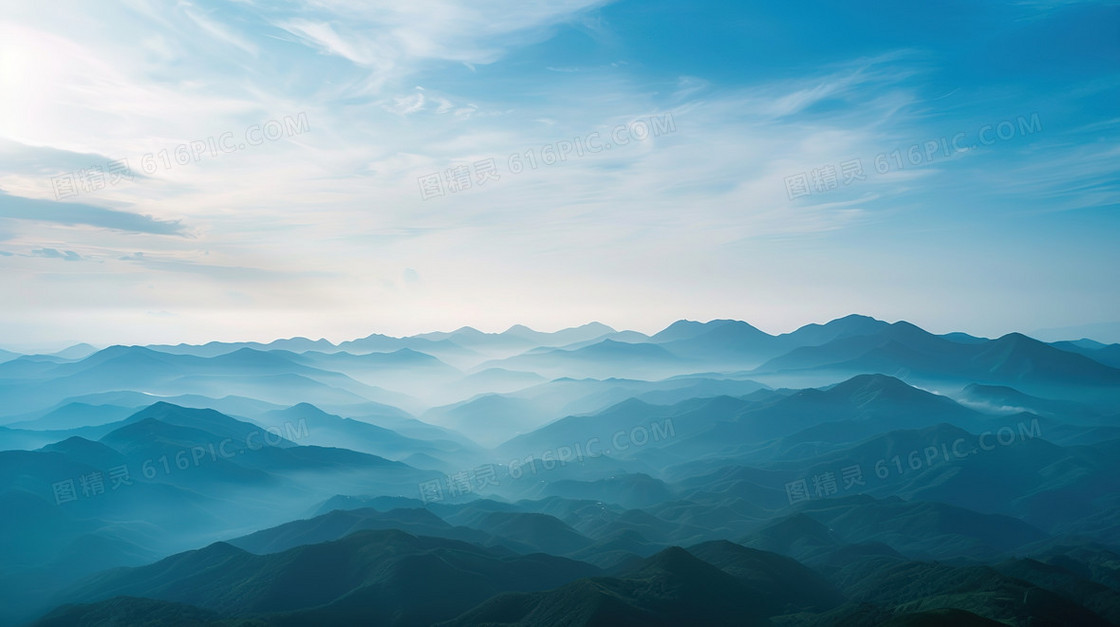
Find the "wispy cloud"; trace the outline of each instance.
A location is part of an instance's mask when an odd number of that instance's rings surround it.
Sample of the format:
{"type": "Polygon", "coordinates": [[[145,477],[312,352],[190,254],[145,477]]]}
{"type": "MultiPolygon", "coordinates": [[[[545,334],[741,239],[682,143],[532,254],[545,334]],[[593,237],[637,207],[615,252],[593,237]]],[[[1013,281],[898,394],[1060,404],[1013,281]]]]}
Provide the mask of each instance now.
{"type": "Polygon", "coordinates": [[[60,259],[67,261],[81,261],[83,257],[71,250],[61,251],[51,248],[32,249],[31,254],[35,256],[47,258],[60,259]]]}
{"type": "Polygon", "coordinates": [[[423,0],[409,3],[377,2],[358,4],[333,0],[306,3],[300,13],[312,13],[316,18],[277,19],[273,23],[321,52],[336,55],[356,64],[389,71],[401,66],[427,60],[445,60],[473,64],[493,63],[509,49],[544,39],[555,24],[574,19],[580,12],[605,4],[604,0],[563,0],[545,3],[530,3],[502,0],[483,5],[455,0],[423,0]]]}
{"type": "Polygon", "coordinates": [[[190,231],[178,220],[160,220],[146,215],[73,202],[59,202],[14,196],[0,192],[0,217],[7,218],[67,225],[81,225],[114,230],[155,235],[170,235],[182,237],[191,237],[190,231]]]}

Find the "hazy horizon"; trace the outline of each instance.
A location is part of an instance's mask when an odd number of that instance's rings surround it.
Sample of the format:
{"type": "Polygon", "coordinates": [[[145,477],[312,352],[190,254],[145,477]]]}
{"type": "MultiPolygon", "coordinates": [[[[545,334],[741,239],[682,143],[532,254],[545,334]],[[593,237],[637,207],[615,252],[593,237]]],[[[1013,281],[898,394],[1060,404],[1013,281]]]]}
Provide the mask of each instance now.
{"type": "Polygon", "coordinates": [[[762,331],[774,336],[793,332],[808,324],[822,324],[851,315],[863,315],[890,323],[908,322],[936,334],[965,333],[978,337],[997,338],[1012,333],[1021,333],[1042,341],[1051,342],[1087,339],[1106,344],[1120,343],[1120,323],[1101,323],[1049,329],[1010,329],[993,333],[982,333],[967,329],[948,328],[944,329],[924,325],[912,319],[886,319],[863,313],[851,313],[827,319],[811,320],[800,324],[781,326],[765,326],[746,320],[724,316],[702,319],[676,318],[663,324],[637,328],[613,324],[598,319],[554,327],[539,327],[518,322],[505,326],[488,327],[481,325],[463,324],[455,327],[422,329],[414,332],[394,332],[381,329],[374,329],[354,335],[334,334],[330,335],[296,334],[279,336],[244,334],[233,336],[211,335],[192,339],[175,336],[137,341],[129,341],[120,337],[98,342],[85,339],[56,340],[43,342],[0,341],[0,349],[28,354],[57,352],[79,344],[88,344],[99,347],[114,345],[173,345],[180,344],[197,345],[212,342],[255,342],[265,344],[279,340],[302,338],[313,340],[325,339],[335,344],[376,334],[394,337],[409,337],[431,333],[449,333],[468,327],[486,333],[502,333],[516,326],[524,326],[541,333],[552,333],[596,323],[603,324],[617,331],[636,331],[650,336],[679,321],[708,322],[718,320],[736,320],[748,323],[762,331]]]}
{"type": "Polygon", "coordinates": [[[407,334],[468,324],[493,331],[518,323],[551,330],[593,319],[641,331],[679,319],[738,318],[775,333],[855,311],[930,328],[988,334],[1120,321],[1120,291],[1108,288],[1120,266],[1117,157],[1117,7],[1105,2],[1034,2],[885,7],[876,3],[773,5],[572,0],[557,3],[493,5],[490,9],[441,0],[428,9],[342,3],[75,3],[60,20],[55,6],[9,3],[0,12],[0,289],[13,296],[0,313],[0,344],[75,341],[139,343],[294,336],[356,337],[372,331],[407,334]]]}

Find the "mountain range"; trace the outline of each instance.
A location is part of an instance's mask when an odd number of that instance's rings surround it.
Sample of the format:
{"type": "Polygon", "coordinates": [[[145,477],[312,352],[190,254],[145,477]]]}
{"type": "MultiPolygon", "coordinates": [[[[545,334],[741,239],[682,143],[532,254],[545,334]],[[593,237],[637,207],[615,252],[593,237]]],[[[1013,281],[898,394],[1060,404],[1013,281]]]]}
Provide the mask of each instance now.
{"type": "Polygon", "coordinates": [[[0,355],[0,624],[286,625],[370,623],[396,625],[735,625],[1120,624],[1120,346],[1080,339],[1046,343],[1015,332],[991,340],[964,333],[932,334],[912,324],[853,315],[775,336],[738,320],[678,321],[651,335],[594,323],[547,334],[518,325],[496,334],[468,327],[407,337],[372,335],[344,342],[309,339],[95,348],[84,344],[50,355],[0,355]]]}

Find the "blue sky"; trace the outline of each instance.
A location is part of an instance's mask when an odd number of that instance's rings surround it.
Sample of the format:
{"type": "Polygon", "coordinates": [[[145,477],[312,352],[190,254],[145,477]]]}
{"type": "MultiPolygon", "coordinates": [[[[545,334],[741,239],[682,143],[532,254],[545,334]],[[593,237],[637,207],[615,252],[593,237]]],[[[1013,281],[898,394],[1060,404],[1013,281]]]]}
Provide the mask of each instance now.
{"type": "Polygon", "coordinates": [[[774,333],[853,312],[982,335],[1119,321],[1120,8],[1115,2],[759,3],[576,0],[549,2],[170,2],[131,0],[123,2],[6,3],[0,10],[0,286],[7,298],[0,314],[0,346],[266,339],[297,335],[343,339],[379,332],[403,334],[468,325],[496,331],[521,322],[546,331],[593,320],[651,332],[676,319],[741,318],[774,333]],[[544,165],[566,142],[608,144],[613,146],[544,165]],[[454,192],[447,185],[465,172],[472,185],[454,192]]]}

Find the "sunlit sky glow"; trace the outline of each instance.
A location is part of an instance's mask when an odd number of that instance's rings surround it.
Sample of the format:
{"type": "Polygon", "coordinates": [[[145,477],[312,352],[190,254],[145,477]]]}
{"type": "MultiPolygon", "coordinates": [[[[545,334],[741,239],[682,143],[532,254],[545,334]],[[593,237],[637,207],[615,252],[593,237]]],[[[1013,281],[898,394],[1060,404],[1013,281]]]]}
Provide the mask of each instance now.
{"type": "Polygon", "coordinates": [[[677,319],[740,318],[774,333],[854,312],[991,336],[1011,331],[1120,321],[1120,184],[1120,9],[1115,2],[772,3],[597,1],[225,2],[130,0],[121,2],[8,2],[0,13],[0,346],[261,340],[298,335],[339,340],[380,332],[400,335],[466,325],[497,332],[517,322],[548,330],[594,321],[652,332],[677,319]],[[658,116],[674,121],[672,132],[513,174],[509,158],[658,116]],[[494,158],[500,179],[424,200],[418,178],[494,158]],[[104,187],[59,194],[60,177],[127,158],[132,180],[105,172],[104,187]],[[801,193],[796,176],[858,160],[866,176],[801,193]],[[308,128],[250,146],[248,129],[283,119],[305,119],[308,128]],[[225,135],[235,150],[177,161],[176,147],[225,135]]]}

